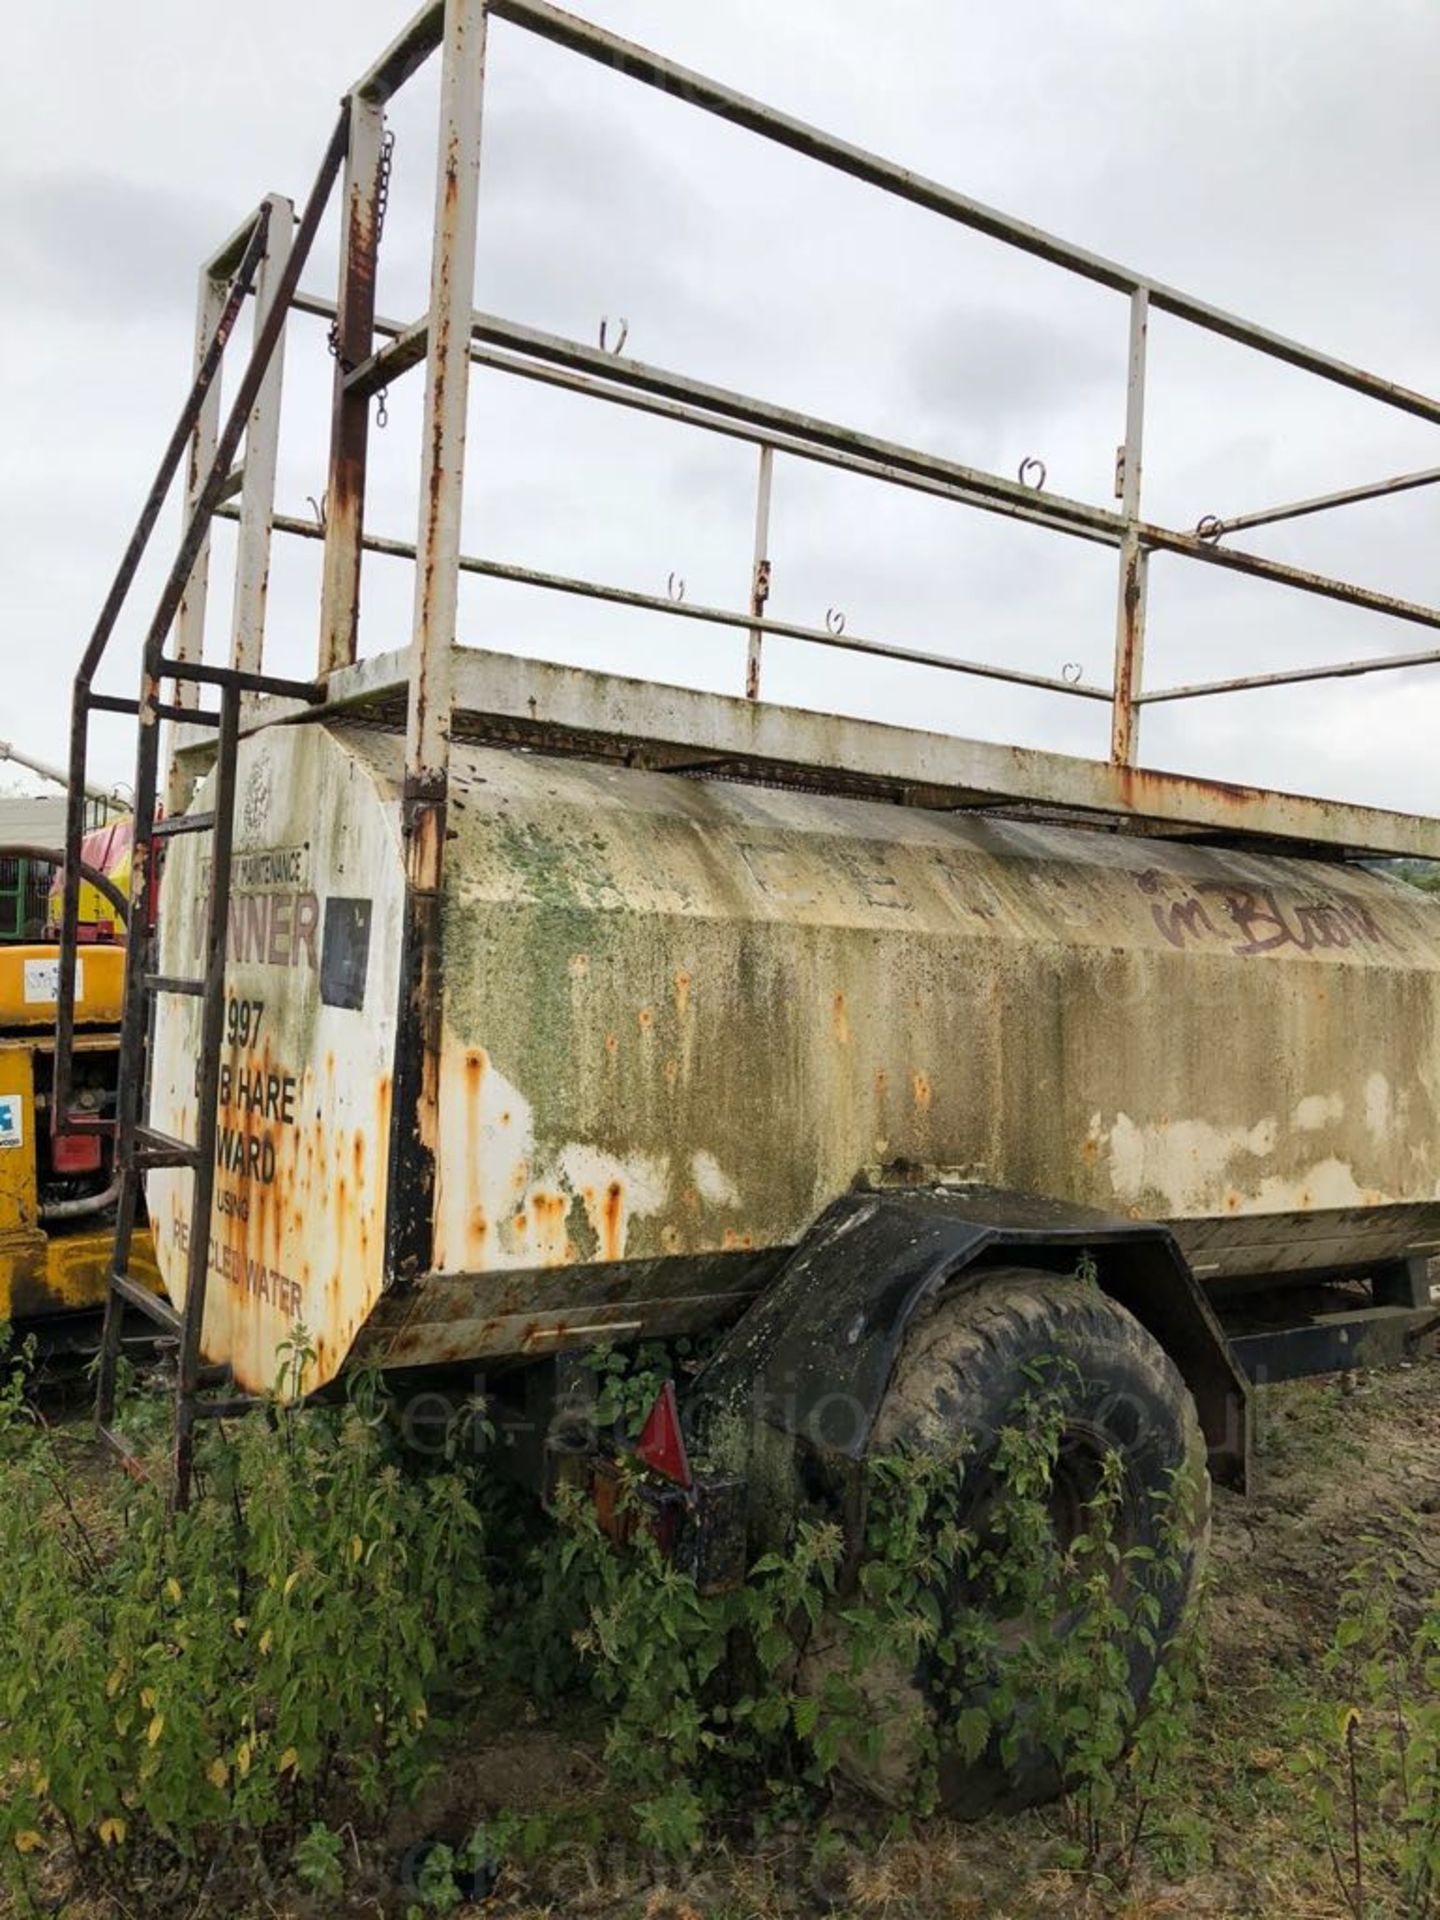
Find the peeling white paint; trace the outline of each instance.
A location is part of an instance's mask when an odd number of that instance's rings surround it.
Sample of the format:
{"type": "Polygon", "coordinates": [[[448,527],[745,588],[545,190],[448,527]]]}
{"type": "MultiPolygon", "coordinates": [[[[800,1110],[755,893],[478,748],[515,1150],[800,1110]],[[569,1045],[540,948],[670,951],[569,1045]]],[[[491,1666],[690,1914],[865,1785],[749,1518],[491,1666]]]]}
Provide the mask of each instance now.
{"type": "Polygon", "coordinates": [[[1108,1151],[1111,1182],[1118,1199],[1128,1204],[1149,1203],[1158,1195],[1168,1212],[1180,1215],[1212,1209],[1216,1183],[1231,1174],[1237,1162],[1264,1159],[1275,1151],[1279,1129],[1273,1117],[1264,1119],[1249,1127],[1222,1128],[1201,1120],[1161,1121],[1139,1124],[1122,1111],[1107,1130],[1100,1115],[1093,1116],[1088,1141],[1091,1150],[1108,1151]]]}
{"type": "Polygon", "coordinates": [[[560,1183],[572,1192],[583,1194],[588,1188],[602,1192],[618,1181],[623,1191],[626,1214],[644,1217],[659,1213],[668,1203],[671,1185],[669,1156],[639,1154],[619,1158],[592,1146],[574,1143],[562,1147],[557,1159],[560,1183]]]}
{"type": "MultiPolygon", "coordinates": [[[[1122,1112],[1107,1129],[1100,1114],[1092,1116],[1085,1144],[1089,1155],[1108,1152],[1110,1177],[1118,1200],[1149,1212],[1176,1218],[1216,1212],[1217,1188],[1227,1188],[1223,1210],[1228,1214],[1306,1213],[1317,1210],[1378,1206],[1392,1203],[1393,1195],[1360,1186],[1351,1165],[1332,1155],[1283,1173],[1265,1170],[1260,1164],[1275,1157],[1280,1135],[1272,1117],[1248,1127],[1219,1128],[1202,1121],[1161,1121],[1141,1126],[1122,1112]]],[[[1300,1106],[1327,1121],[1343,1113],[1343,1101],[1334,1098],[1300,1106]]]]}
{"type": "Polygon", "coordinates": [[[1370,1074],[1365,1085],[1365,1118],[1368,1131],[1377,1142],[1387,1138],[1393,1123],[1393,1102],[1390,1084],[1383,1072],[1375,1071],[1370,1074]]]}
{"type": "Polygon", "coordinates": [[[713,1154],[705,1150],[699,1150],[692,1156],[691,1171],[695,1186],[702,1199],[716,1206],[734,1207],[740,1204],[740,1195],[736,1184],[722,1169],[713,1154]]]}
{"type": "Polygon", "coordinates": [[[443,1055],[440,1102],[441,1151],[438,1156],[435,1265],[446,1271],[499,1270],[568,1264],[584,1258],[622,1259],[630,1220],[661,1212],[669,1202],[672,1184],[669,1156],[642,1154],[617,1156],[585,1141],[546,1146],[537,1141],[534,1108],[521,1089],[482,1050],[461,1050],[450,1044],[443,1055]],[[572,1214],[578,1200],[595,1245],[585,1249],[572,1214]]]}
{"type": "Polygon", "coordinates": [[[1342,1121],[1345,1111],[1345,1101],[1339,1093],[1309,1095],[1298,1103],[1293,1116],[1293,1126],[1297,1131],[1312,1132],[1321,1131],[1327,1126],[1342,1121]]]}
{"type": "Polygon", "coordinates": [[[1271,1176],[1262,1181],[1253,1194],[1243,1195],[1236,1211],[1244,1213],[1286,1213],[1354,1207],[1369,1207],[1390,1203],[1392,1196],[1362,1188],[1356,1180],[1352,1168],[1337,1158],[1331,1157],[1309,1166],[1298,1175],[1289,1177],[1271,1176]]]}

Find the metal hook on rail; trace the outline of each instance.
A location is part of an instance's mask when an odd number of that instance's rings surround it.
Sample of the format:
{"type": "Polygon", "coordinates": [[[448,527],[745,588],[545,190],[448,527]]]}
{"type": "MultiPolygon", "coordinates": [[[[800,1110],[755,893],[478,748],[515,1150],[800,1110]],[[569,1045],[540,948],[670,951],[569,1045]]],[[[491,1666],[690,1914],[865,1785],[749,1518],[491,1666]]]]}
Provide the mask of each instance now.
{"type": "Polygon", "coordinates": [[[1018,471],[1018,477],[1020,484],[1037,491],[1044,490],[1048,475],[1046,463],[1039,458],[1028,456],[1021,461],[1018,471]],[[1038,476],[1031,479],[1031,475],[1038,476]]]}
{"type": "Polygon", "coordinates": [[[1196,537],[1203,542],[1211,545],[1218,544],[1225,531],[1224,523],[1215,514],[1205,514],[1198,522],[1196,528],[1196,537]]]}
{"type": "Polygon", "coordinates": [[[686,582],[683,576],[679,576],[673,571],[668,575],[667,588],[667,596],[673,604],[679,605],[684,601],[686,590],[686,582]]]}
{"type": "Polygon", "coordinates": [[[328,509],[328,489],[318,500],[313,496],[305,496],[313,512],[316,523],[322,532],[326,529],[328,509]]]}
{"type": "Polygon", "coordinates": [[[1062,667],[1062,679],[1070,685],[1079,685],[1083,677],[1083,663],[1067,662],[1062,667]]]}
{"type": "Polygon", "coordinates": [[[628,337],[628,320],[621,316],[618,321],[618,334],[613,348],[608,345],[609,316],[602,316],[599,332],[599,347],[602,352],[609,352],[617,356],[623,353],[628,337]]]}
{"type": "Polygon", "coordinates": [[[846,614],[841,610],[832,607],[827,609],[825,623],[827,631],[835,637],[839,637],[844,633],[846,625],[846,614]]]}

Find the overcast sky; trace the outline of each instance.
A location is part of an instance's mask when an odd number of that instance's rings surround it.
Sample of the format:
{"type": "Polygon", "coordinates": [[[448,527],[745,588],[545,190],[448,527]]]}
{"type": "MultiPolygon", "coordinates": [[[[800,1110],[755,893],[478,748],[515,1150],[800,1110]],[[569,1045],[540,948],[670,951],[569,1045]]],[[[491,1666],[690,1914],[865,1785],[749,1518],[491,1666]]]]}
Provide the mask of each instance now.
{"type": "MultiPolygon", "coordinates": [[[[888,7],[851,0],[588,0],[593,17],[767,100],[1145,272],[1424,391],[1440,389],[1440,264],[1432,219],[1440,167],[1440,9],[1420,0],[1210,0],[1202,9],[1145,0],[892,0],[888,7]]],[[[1108,505],[1124,404],[1126,302],[834,175],[495,23],[487,78],[477,305],[587,341],[623,314],[634,355],[1013,475],[1022,457],[1043,457],[1054,489],[1108,505]]],[[[7,17],[0,209],[0,736],[53,759],[64,757],[70,676],[187,385],[197,263],[268,189],[303,198],[342,92],[406,17],[391,0],[147,0],[140,7],[50,0],[7,17]]],[[[840,608],[851,631],[940,652],[1110,677],[1116,562],[1108,551],[782,459],[775,478],[772,615],[815,625],[840,608]]],[[[469,551],[663,593],[673,571],[692,600],[741,606],[749,584],[755,454],[744,446],[488,374],[473,382],[464,541],[469,551]]],[[[1158,317],[1153,324],[1144,510],[1178,526],[1440,462],[1437,432],[1158,317]]],[[[1146,762],[1433,811],[1440,680],[1433,670],[1151,710],[1141,744],[1146,762]]],[[[1152,566],[1149,684],[1425,646],[1426,632],[1162,556],[1152,566]]],[[[770,696],[1082,752],[1104,751],[1105,711],[1079,702],[772,642],[765,669],[770,696]]],[[[462,640],[740,691],[744,635],[469,581],[460,607],[462,640]]],[[[1245,537],[1259,550],[1425,601],[1440,601],[1440,496],[1424,492],[1245,537]]],[[[407,320],[425,303],[436,74],[433,64],[397,101],[395,177],[381,275],[380,310],[407,320]]],[[[330,375],[322,324],[298,317],[291,328],[279,506],[300,513],[323,490],[330,375]]],[[[392,393],[389,428],[373,440],[371,529],[414,538],[420,373],[392,393]]],[[[270,665],[308,674],[315,644],[318,548],[281,540],[272,570],[270,665]]],[[[410,569],[367,560],[362,649],[375,652],[409,639],[410,569]]],[[[149,570],[109,684],[133,691],[141,620],[159,583],[149,570]]],[[[230,535],[216,536],[211,646],[226,647],[230,535]]],[[[126,777],[131,745],[120,727],[98,739],[99,770],[126,777]]],[[[334,244],[328,237],[305,282],[333,294],[334,244]]]]}

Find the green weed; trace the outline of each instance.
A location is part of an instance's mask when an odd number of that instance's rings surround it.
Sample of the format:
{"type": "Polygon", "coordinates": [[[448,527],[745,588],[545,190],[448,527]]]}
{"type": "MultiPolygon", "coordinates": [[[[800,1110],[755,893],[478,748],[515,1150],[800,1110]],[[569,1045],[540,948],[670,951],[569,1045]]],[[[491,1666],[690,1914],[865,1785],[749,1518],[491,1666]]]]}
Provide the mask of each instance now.
{"type": "MultiPolygon", "coordinates": [[[[107,1482],[105,1506],[85,1502],[54,1437],[30,1420],[12,1379],[0,1403],[5,1488],[0,1503],[0,1561],[8,1603],[0,1613],[0,1775],[9,1787],[0,1812],[0,1871],[24,1894],[31,1861],[63,1843],[86,1884],[124,1888],[137,1870],[204,1873],[222,1848],[277,1842],[286,1854],[336,1795],[374,1816],[417,1788],[435,1762],[435,1702],[450,1676],[476,1663],[486,1640],[488,1589],[481,1522],[464,1481],[452,1471],[418,1475],[393,1458],[363,1380],[345,1405],[275,1413],[208,1436],[201,1462],[203,1493],[188,1513],[171,1513],[161,1485],[107,1482]]],[[[319,1873],[323,1846],[311,1825],[302,1858],[319,1873]]]]}

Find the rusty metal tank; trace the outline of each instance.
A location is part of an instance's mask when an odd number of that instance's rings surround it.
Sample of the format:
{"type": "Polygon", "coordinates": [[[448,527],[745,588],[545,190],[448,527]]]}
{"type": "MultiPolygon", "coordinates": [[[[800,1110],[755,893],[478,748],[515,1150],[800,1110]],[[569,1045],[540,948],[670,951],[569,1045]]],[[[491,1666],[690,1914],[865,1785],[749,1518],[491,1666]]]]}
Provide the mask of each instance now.
{"type": "MultiPolygon", "coordinates": [[[[252,1390],[273,1384],[284,1345],[303,1329],[314,1350],[312,1388],[361,1353],[391,1365],[538,1355],[599,1340],[686,1331],[739,1311],[830,1200],[859,1181],[981,1181],[1174,1223],[1201,1279],[1357,1270],[1440,1241],[1440,914],[1427,896],[1363,868],[694,778],[496,747],[453,746],[440,946],[443,998],[431,1270],[402,1284],[387,1280],[387,1209],[404,900],[401,736],[330,721],[260,731],[241,752],[218,1174],[203,1349],[252,1390]]],[[[158,1014],[152,1122],[180,1138],[194,1135],[198,1005],[171,999],[158,1014]]],[[[192,973],[202,938],[207,852],[198,835],[176,841],[163,884],[160,967],[192,973]]],[[[177,1304],[183,1291],[189,1175],[162,1170],[147,1182],[161,1271],[177,1304]]]]}

